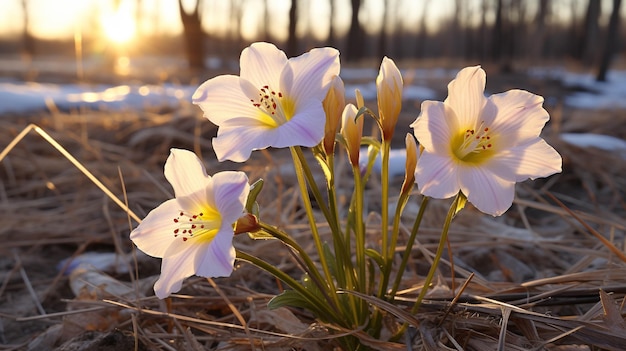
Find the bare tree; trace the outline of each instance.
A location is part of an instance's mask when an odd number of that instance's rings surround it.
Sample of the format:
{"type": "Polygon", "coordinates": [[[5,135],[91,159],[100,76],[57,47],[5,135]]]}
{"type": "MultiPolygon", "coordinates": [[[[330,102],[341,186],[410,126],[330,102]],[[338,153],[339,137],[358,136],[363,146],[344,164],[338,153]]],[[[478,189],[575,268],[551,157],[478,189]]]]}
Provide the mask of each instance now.
{"type": "Polygon", "coordinates": [[[185,42],[186,54],[189,67],[193,69],[202,69],[205,67],[204,62],[204,43],[205,35],[202,26],[200,12],[202,0],[196,0],[195,5],[191,11],[187,12],[184,7],[181,0],[178,1],[180,14],[183,25],[183,34],[185,42]]]}
{"type": "Polygon", "coordinates": [[[601,0],[589,0],[585,16],[584,28],[581,34],[580,43],[577,47],[579,51],[576,53],[576,57],[584,63],[589,64],[593,62],[595,57],[594,53],[596,52],[599,33],[599,20],[601,12],[601,0]]]}
{"type": "Polygon", "coordinates": [[[428,14],[428,10],[430,7],[430,0],[424,0],[422,9],[422,13],[419,22],[419,31],[418,29],[416,48],[417,49],[416,56],[420,58],[424,57],[425,51],[425,42],[427,37],[427,33],[426,20],[428,14]]]}
{"type": "Polygon", "coordinates": [[[287,55],[290,57],[297,56],[298,52],[297,43],[298,41],[296,32],[298,16],[298,0],[291,0],[291,5],[289,13],[288,39],[287,42],[287,55]]]}
{"type": "Polygon", "coordinates": [[[479,32],[480,36],[479,43],[479,51],[480,49],[479,57],[481,61],[486,60],[488,55],[488,39],[487,34],[488,36],[487,19],[487,13],[490,7],[488,1],[489,0],[481,0],[481,18],[479,32]]]}
{"type": "Polygon", "coordinates": [[[382,23],[378,40],[378,55],[380,59],[386,55],[387,49],[387,42],[388,38],[387,27],[389,12],[389,0],[383,0],[382,23]]]}
{"type": "Polygon", "coordinates": [[[351,22],[348,34],[348,40],[346,56],[346,61],[356,61],[362,58],[363,52],[364,38],[364,34],[359,19],[359,15],[361,4],[361,0],[351,0],[352,13],[351,18],[351,22]]]}
{"type": "Polygon", "coordinates": [[[35,44],[34,37],[31,35],[30,30],[29,17],[28,0],[21,0],[22,11],[23,17],[23,31],[22,35],[23,53],[28,59],[32,59],[35,53],[35,44]]]}
{"type": "Polygon", "coordinates": [[[497,62],[502,59],[503,47],[503,0],[497,0],[496,5],[495,18],[493,30],[492,43],[492,59],[497,62]]]}
{"type": "Polygon", "coordinates": [[[336,8],[335,7],[336,1],[334,0],[329,0],[330,11],[329,16],[329,24],[328,41],[328,45],[332,47],[337,47],[337,38],[336,38],[334,21],[336,8]]]}
{"type": "Polygon", "coordinates": [[[537,60],[543,56],[544,45],[545,41],[546,33],[546,22],[550,12],[550,0],[540,0],[538,9],[534,19],[534,34],[532,37],[533,42],[530,46],[531,50],[531,56],[533,60],[537,60]]]}
{"type": "Polygon", "coordinates": [[[609,22],[604,49],[598,73],[596,79],[598,81],[606,81],[606,75],[610,65],[613,56],[618,46],[618,33],[620,17],[621,0],[613,0],[613,7],[609,22]]]}

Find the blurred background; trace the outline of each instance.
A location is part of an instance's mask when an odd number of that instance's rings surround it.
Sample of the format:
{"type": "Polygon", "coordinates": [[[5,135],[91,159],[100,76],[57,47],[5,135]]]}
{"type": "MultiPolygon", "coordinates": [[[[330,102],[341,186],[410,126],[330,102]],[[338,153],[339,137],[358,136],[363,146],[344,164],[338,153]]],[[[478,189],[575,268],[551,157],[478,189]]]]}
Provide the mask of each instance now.
{"type": "Polygon", "coordinates": [[[205,78],[223,72],[238,72],[238,53],[253,41],[271,41],[293,57],[313,47],[331,45],[341,50],[343,64],[377,67],[384,55],[411,66],[458,68],[470,64],[490,65],[492,71],[513,72],[530,67],[559,66],[592,74],[598,81],[606,80],[608,69],[622,67],[626,26],[619,24],[626,11],[619,0],[230,0],[0,0],[0,75],[19,79],[56,82],[79,81],[105,81],[133,78],[154,82],[177,80],[188,82],[199,76],[205,78]]]}

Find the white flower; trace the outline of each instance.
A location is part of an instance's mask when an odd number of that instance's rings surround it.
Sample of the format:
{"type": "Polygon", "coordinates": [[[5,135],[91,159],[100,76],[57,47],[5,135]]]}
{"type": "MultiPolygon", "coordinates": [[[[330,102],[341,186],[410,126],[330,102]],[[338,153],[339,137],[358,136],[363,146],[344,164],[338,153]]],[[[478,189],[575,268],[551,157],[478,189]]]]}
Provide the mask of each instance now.
{"type": "Polygon", "coordinates": [[[153,288],[160,299],[180,290],[183,280],[194,274],[205,277],[213,277],[228,276],[232,273],[235,256],[235,251],[232,244],[233,232],[233,224],[242,216],[249,189],[248,179],[245,173],[229,171],[217,173],[212,177],[208,175],[200,159],[193,152],[173,148],[165,164],[165,176],[175,190],[175,198],[165,202],[150,212],[137,228],[131,232],[130,237],[140,250],[151,256],[163,258],[160,277],[153,288]]]}
{"type": "Polygon", "coordinates": [[[484,97],[485,73],[479,66],[464,68],[448,86],[448,96],[444,102],[423,101],[421,114],[412,125],[415,135],[423,150],[416,167],[416,181],[422,194],[436,198],[449,198],[460,191],[481,211],[496,216],[502,214],[511,206],[514,196],[516,182],[539,177],[545,177],[561,171],[562,160],[560,155],[540,137],[540,132],[549,118],[547,111],[542,107],[543,97],[521,90],[512,90],[488,97],[484,97]]]}
{"type": "Polygon", "coordinates": [[[193,95],[193,103],[200,106],[208,119],[219,127],[217,137],[213,139],[213,146],[218,159],[242,162],[248,159],[252,151],[269,147],[316,146],[324,136],[325,114],[322,105],[332,78],[340,73],[339,52],[332,48],[317,48],[295,58],[287,59],[285,53],[269,43],[255,43],[241,52],[240,63],[241,69],[240,76],[224,75],[213,78],[202,84],[193,95]]]}

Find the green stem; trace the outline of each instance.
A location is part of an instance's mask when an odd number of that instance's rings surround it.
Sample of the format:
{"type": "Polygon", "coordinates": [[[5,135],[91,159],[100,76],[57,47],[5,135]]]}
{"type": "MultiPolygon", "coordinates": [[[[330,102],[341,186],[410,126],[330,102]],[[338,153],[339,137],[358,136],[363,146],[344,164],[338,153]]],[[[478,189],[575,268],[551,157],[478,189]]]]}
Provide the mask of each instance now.
{"type": "Polygon", "coordinates": [[[387,259],[384,263],[385,264],[382,270],[382,278],[379,286],[378,297],[380,298],[384,298],[386,293],[391,273],[396,244],[399,233],[400,219],[401,215],[410,195],[409,191],[400,194],[393,219],[393,224],[391,236],[391,241],[388,248],[387,259]]]}
{"type": "Polygon", "coordinates": [[[381,251],[383,262],[387,265],[389,260],[388,227],[389,222],[388,215],[388,204],[389,182],[389,155],[391,146],[389,141],[384,140],[382,141],[381,180],[381,211],[382,229],[382,247],[381,251]]]}
{"type": "Polygon", "coordinates": [[[338,216],[338,212],[335,188],[334,179],[334,158],[333,154],[329,154],[326,159],[327,165],[330,171],[327,181],[327,188],[330,218],[329,225],[332,234],[335,257],[337,269],[337,279],[340,286],[347,287],[346,283],[352,269],[352,264],[349,252],[347,252],[341,231],[338,216]],[[345,269],[340,269],[341,266],[345,269]]]}
{"type": "Polygon", "coordinates": [[[430,197],[424,196],[417,215],[412,228],[404,253],[403,253],[401,262],[398,268],[398,272],[394,281],[391,291],[389,295],[390,300],[392,303],[399,286],[402,279],[403,273],[408,263],[413,246],[418,233],[425,210],[429,202],[430,197]]]}
{"type": "MultiPolygon", "coordinates": [[[[305,209],[315,244],[320,260],[325,277],[326,287],[325,291],[328,291],[336,308],[340,308],[339,300],[333,277],[330,271],[328,263],[325,256],[321,239],[317,227],[306,185],[305,178],[306,177],[312,180],[312,175],[308,167],[304,168],[306,163],[299,147],[290,147],[294,164],[296,174],[303,204],[305,209]],[[300,155],[302,155],[302,162],[300,162],[300,155]]],[[[313,181],[312,188],[316,188],[313,181]]],[[[320,207],[326,206],[321,203],[320,202],[320,207]]]]}
{"type": "Polygon", "coordinates": [[[285,283],[300,294],[304,298],[311,302],[311,306],[319,307],[319,311],[313,311],[316,315],[323,316],[336,316],[336,313],[331,306],[305,288],[305,287],[287,274],[269,263],[249,254],[236,249],[236,255],[237,259],[248,262],[254,265],[272,275],[285,283]]]}
{"type": "Polygon", "coordinates": [[[334,219],[326,204],[316,183],[302,150],[299,146],[293,146],[289,148],[292,150],[292,155],[294,162],[294,167],[298,163],[302,169],[302,172],[308,183],[311,191],[312,192],[316,202],[320,208],[331,228],[336,221],[336,216],[334,219]]]}
{"type": "Polygon", "coordinates": [[[354,182],[355,182],[354,189],[354,194],[355,198],[354,205],[354,227],[356,251],[356,264],[358,271],[357,275],[358,291],[363,293],[367,293],[366,288],[366,278],[365,245],[365,230],[363,220],[363,187],[361,179],[360,170],[358,166],[353,166],[354,182]]]}
{"type": "MultiPolygon", "coordinates": [[[[447,241],[450,224],[455,215],[459,210],[460,203],[466,199],[462,198],[463,195],[459,192],[450,207],[446,217],[440,238],[437,250],[428,274],[425,279],[424,284],[410,312],[412,315],[416,314],[426,294],[429,289],[437,269],[447,241]]],[[[406,330],[408,323],[404,323],[402,327],[396,332],[392,339],[395,339],[401,336],[406,330]]]]}
{"type": "Polygon", "coordinates": [[[298,253],[298,257],[304,262],[305,267],[304,267],[311,278],[322,291],[326,291],[325,279],[320,274],[315,264],[303,248],[287,234],[281,231],[275,227],[260,221],[259,226],[264,230],[298,253]]]}
{"type": "Polygon", "coordinates": [[[419,308],[423,299],[427,292],[433,279],[445,247],[446,245],[449,229],[451,223],[453,218],[458,210],[458,205],[461,200],[461,198],[458,194],[450,207],[450,208],[447,214],[446,219],[444,224],[436,253],[432,264],[428,274],[425,280],[424,285],[419,294],[414,306],[411,310],[411,314],[415,314],[419,308]]]}
{"type": "MultiPolygon", "coordinates": [[[[388,204],[389,182],[389,155],[391,146],[389,141],[383,139],[381,147],[381,219],[382,223],[381,230],[382,241],[381,246],[381,254],[383,265],[380,269],[382,276],[380,283],[379,281],[378,297],[383,299],[388,281],[388,272],[391,264],[388,232],[388,204]]],[[[378,337],[380,332],[382,317],[378,310],[375,310],[371,324],[374,337],[378,337]]]]}

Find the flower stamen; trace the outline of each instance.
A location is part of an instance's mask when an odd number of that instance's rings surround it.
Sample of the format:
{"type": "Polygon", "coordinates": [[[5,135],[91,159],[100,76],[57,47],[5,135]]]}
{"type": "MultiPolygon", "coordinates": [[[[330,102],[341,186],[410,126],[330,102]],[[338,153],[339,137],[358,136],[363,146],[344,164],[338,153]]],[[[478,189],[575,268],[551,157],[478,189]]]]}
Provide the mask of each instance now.
{"type": "Polygon", "coordinates": [[[493,147],[492,139],[489,127],[485,126],[483,120],[477,129],[466,129],[463,133],[461,139],[457,144],[459,146],[453,148],[453,152],[460,160],[467,161],[477,161],[475,158],[481,153],[491,150],[493,147]]]}
{"type": "Polygon", "coordinates": [[[174,237],[181,237],[184,242],[194,237],[198,238],[201,237],[205,240],[209,241],[213,239],[221,225],[221,219],[219,214],[217,211],[213,210],[205,212],[191,213],[186,211],[180,210],[177,217],[172,220],[178,225],[173,231],[174,237]]]}
{"type": "Polygon", "coordinates": [[[257,108],[270,119],[268,124],[274,127],[284,124],[292,118],[294,111],[293,106],[293,102],[284,95],[281,91],[272,89],[268,85],[264,85],[259,90],[258,99],[249,99],[253,106],[257,108]]]}

